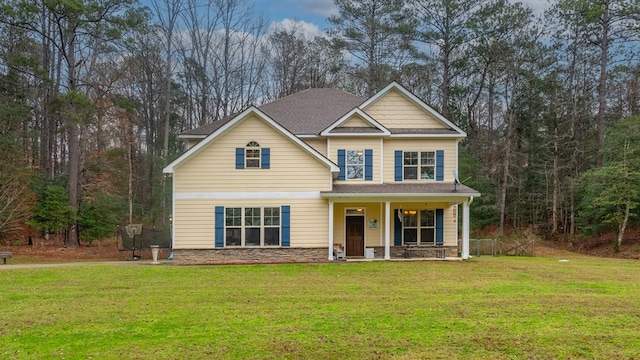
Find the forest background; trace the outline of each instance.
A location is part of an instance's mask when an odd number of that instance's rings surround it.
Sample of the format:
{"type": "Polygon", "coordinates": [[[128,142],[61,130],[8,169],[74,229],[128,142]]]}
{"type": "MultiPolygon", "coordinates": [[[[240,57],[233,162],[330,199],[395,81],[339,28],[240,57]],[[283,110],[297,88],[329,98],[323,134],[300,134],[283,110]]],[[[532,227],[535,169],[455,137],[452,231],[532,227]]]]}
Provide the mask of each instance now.
{"type": "Polygon", "coordinates": [[[186,149],[176,136],[183,131],[222,119],[251,105],[259,105],[311,87],[332,87],[368,97],[395,79],[468,133],[460,151],[460,180],[483,193],[470,209],[473,229],[493,228],[499,237],[508,229],[530,229],[547,238],[579,243],[584,235],[611,234],[614,248],[621,246],[629,229],[638,229],[640,195],[640,0],[560,0],[550,3],[545,13],[536,13],[526,5],[505,0],[334,0],[337,12],[326,20],[330,27],[318,35],[308,32],[304,22],[289,21],[273,27],[249,0],[153,0],[144,4],[131,0],[0,0],[0,243],[22,243],[27,238],[57,236],[69,247],[112,236],[117,224],[140,223],[158,229],[168,229],[171,219],[171,179],[162,175],[162,168],[186,149]]]}

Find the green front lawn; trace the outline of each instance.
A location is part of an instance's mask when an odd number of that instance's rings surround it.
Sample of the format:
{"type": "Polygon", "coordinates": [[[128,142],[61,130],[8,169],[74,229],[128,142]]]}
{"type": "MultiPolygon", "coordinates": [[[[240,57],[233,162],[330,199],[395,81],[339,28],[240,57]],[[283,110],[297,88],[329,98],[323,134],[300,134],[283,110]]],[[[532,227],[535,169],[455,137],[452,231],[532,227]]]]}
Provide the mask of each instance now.
{"type": "Polygon", "coordinates": [[[432,359],[640,359],[640,261],[576,257],[567,262],[546,258],[482,257],[466,262],[382,262],[323,264],[230,266],[80,266],[61,268],[0,270],[0,357],[10,359],[192,359],[196,358],[271,359],[365,359],[369,358],[432,359]]]}

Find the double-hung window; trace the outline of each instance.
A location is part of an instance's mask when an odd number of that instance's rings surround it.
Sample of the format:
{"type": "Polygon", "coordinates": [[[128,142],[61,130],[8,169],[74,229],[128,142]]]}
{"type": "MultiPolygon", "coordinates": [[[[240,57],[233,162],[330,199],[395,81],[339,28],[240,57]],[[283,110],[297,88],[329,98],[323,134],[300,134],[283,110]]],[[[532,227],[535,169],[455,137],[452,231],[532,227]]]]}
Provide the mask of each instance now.
{"type": "Polygon", "coordinates": [[[242,241],[242,208],[225,208],[225,226],[226,230],[225,232],[226,246],[240,246],[242,241]]]}
{"type": "Polygon", "coordinates": [[[281,222],[280,207],[227,207],[225,210],[225,246],[244,246],[248,247],[267,246],[281,246],[281,233],[280,228],[281,222]]]}
{"type": "Polygon", "coordinates": [[[415,210],[404,210],[402,216],[403,236],[404,244],[429,245],[435,244],[435,228],[436,224],[435,219],[435,210],[423,210],[419,211],[415,210]]]}
{"type": "Polygon", "coordinates": [[[425,180],[434,179],[435,173],[435,151],[424,151],[420,152],[416,151],[403,151],[403,178],[406,180],[418,180],[416,179],[425,180]]]}
{"type": "Polygon", "coordinates": [[[264,246],[276,246],[280,245],[280,208],[276,207],[269,207],[264,209],[264,246]]]}
{"type": "Polygon", "coordinates": [[[260,146],[256,141],[252,141],[247,144],[245,151],[245,168],[261,168],[260,161],[261,157],[260,152],[260,146]]]}
{"type": "Polygon", "coordinates": [[[259,143],[255,141],[250,141],[243,147],[239,147],[235,148],[235,169],[270,169],[270,148],[266,147],[261,147],[259,143]]]}

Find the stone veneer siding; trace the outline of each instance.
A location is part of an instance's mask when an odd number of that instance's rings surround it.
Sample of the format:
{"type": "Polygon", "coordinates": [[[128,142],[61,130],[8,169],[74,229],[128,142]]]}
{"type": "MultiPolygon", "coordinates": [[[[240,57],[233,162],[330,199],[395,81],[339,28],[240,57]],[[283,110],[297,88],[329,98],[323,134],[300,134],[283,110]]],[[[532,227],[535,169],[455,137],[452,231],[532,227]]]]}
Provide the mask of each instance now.
{"type": "Polygon", "coordinates": [[[264,263],[308,263],[328,261],[328,248],[234,248],[232,249],[173,249],[173,261],[178,264],[200,265],[201,264],[241,264],[264,263]]]}
{"type": "MultiPolygon", "coordinates": [[[[235,248],[231,249],[173,249],[173,261],[177,264],[185,265],[234,264],[279,263],[305,263],[324,262],[328,261],[327,248],[235,248]]],[[[435,248],[425,247],[422,251],[416,253],[412,253],[412,258],[435,258],[435,248]]],[[[391,259],[398,259],[405,258],[404,246],[399,247],[391,246],[390,251],[391,259]]],[[[384,259],[384,247],[372,247],[375,249],[374,258],[379,259],[384,259]]],[[[457,257],[457,247],[444,247],[446,250],[446,257],[457,257]]]]}

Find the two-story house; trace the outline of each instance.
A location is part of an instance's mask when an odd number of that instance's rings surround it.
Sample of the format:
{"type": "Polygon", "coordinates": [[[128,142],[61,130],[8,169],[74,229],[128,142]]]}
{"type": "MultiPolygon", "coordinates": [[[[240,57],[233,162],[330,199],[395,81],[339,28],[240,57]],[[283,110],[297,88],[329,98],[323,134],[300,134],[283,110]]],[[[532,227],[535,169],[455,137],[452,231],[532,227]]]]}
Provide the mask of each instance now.
{"type": "Polygon", "coordinates": [[[182,134],[180,138],[188,143],[190,149],[163,170],[173,178],[173,217],[172,231],[174,260],[189,263],[272,262],[298,262],[334,260],[336,254],[346,254],[347,258],[370,257],[385,259],[407,256],[443,256],[468,258],[469,222],[469,206],[478,192],[457,182],[458,144],[467,134],[397,83],[392,83],[372,97],[366,99],[335,89],[309,89],[258,107],[251,107],[238,114],[182,134]]]}

